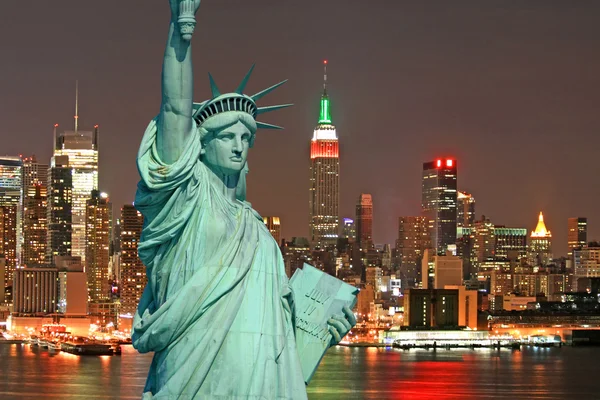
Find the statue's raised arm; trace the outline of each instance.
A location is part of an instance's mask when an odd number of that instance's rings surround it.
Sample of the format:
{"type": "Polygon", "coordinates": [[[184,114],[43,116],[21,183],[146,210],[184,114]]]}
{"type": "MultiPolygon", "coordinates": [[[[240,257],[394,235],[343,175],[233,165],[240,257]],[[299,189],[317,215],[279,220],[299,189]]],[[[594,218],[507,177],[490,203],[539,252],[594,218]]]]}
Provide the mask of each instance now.
{"type": "Polygon", "coordinates": [[[164,162],[171,163],[177,160],[183,149],[187,138],[193,129],[192,113],[193,109],[193,75],[191,45],[190,38],[193,31],[193,25],[191,21],[199,8],[201,0],[169,0],[171,12],[171,18],[167,43],[165,48],[161,81],[162,93],[162,101],[158,120],[157,147],[160,156],[164,162]]]}

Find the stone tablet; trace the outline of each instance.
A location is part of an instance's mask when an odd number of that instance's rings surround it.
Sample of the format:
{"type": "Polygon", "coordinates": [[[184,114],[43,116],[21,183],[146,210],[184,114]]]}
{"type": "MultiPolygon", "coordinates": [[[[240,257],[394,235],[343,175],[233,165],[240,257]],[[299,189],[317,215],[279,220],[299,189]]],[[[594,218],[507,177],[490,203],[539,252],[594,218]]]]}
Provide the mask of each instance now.
{"type": "Polygon", "coordinates": [[[305,263],[302,269],[297,269],[290,281],[290,285],[294,294],[296,314],[295,320],[296,326],[296,342],[304,379],[307,385],[311,379],[325,353],[331,344],[332,335],[329,331],[327,321],[333,315],[343,315],[342,307],[347,306],[351,309],[356,305],[358,289],[330,275],[305,263]]]}

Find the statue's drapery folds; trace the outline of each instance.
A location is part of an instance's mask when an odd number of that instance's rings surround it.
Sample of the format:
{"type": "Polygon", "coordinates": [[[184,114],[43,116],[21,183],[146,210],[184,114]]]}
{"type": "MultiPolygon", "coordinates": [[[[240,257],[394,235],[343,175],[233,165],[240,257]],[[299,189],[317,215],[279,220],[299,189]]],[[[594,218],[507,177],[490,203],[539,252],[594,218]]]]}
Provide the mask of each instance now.
{"type": "Polygon", "coordinates": [[[191,133],[182,155],[171,165],[161,162],[156,147],[157,124],[153,119],[146,130],[138,155],[137,163],[141,178],[134,205],[144,216],[144,227],[138,253],[147,268],[148,281],[135,316],[132,336],[134,347],[142,352],[155,352],[145,389],[145,398],[209,399],[306,399],[306,392],[296,347],[292,322],[292,297],[280,251],[260,217],[246,201],[231,201],[212,184],[208,168],[200,161],[201,143],[198,135],[191,133]]]}

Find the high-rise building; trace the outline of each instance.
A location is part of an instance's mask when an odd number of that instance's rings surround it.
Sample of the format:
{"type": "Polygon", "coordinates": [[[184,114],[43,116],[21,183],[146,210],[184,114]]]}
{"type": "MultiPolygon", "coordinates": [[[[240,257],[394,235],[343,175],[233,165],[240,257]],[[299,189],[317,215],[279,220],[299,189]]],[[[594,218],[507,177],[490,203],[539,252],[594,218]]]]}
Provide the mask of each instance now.
{"type": "Polygon", "coordinates": [[[121,210],[121,256],[120,261],[122,281],[121,282],[121,314],[134,316],[140,299],[147,282],[147,279],[144,266],[138,255],[138,245],[140,240],[143,224],[143,215],[132,205],[125,205],[121,210]]]}
{"type": "Polygon", "coordinates": [[[310,156],[310,177],[309,208],[310,218],[309,225],[311,246],[323,248],[335,246],[338,238],[339,224],[339,144],[336,129],[332,122],[330,110],[330,101],[327,91],[327,78],[326,69],[327,63],[325,60],[325,73],[324,88],[320,104],[320,116],[311,141],[310,156]]]}
{"type": "Polygon", "coordinates": [[[475,201],[474,197],[470,194],[465,192],[459,191],[457,194],[457,228],[468,228],[472,227],[475,220],[475,201]]]}
{"type": "Polygon", "coordinates": [[[518,261],[527,257],[527,228],[511,228],[499,225],[495,225],[494,230],[495,241],[494,254],[495,258],[500,258],[518,261]]]}
{"type": "Polygon", "coordinates": [[[98,126],[94,126],[94,131],[82,131],[77,128],[77,117],[74,131],[67,131],[57,136],[56,132],[57,126],[55,126],[55,141],[54,156],[68,156],[69,165],[72,171],[72,208],[71,212],[72,236],[72,256],[79,256],[85,266],[86,240],[86,201],[91,198],[91,191],[98,188],[98,126]]]}
{"type": "MultiPolygon", "coordinates": [[[[6,263],[6,267],[4,279],[2,283],[2,289],[6,289],[10,296],[13,279],[13,274],[18,264],[20,253],[20,238],[22,234],[21,216],[22,208],[22,160],[18,157],[0,157],[0,257],[4,256],[6,263]]],[[[5,299],[9,303],[12,299],[9,297],[5,299]]]]}
{"type": "Polygon", "coordinates": [[[347,239],[351,243],[355,241],[356,239],[356,226],[354,220],[350,218],[344,218],[343,221],[343,232],[342,236],[347,239]]]}
{"type": "Polygon", "coordinates": [[[418,272],[425,249],[430,248],[430,239],[428,227],[428,219],[423,216],[408,216],[399,218],[398,238],[396,242],[396,255],[403,287],[407,288],[415,286],[418,280],[418,272]]]}
{"type": "Polygon", "coordinates": [[[575,263],[574,267],[573,288],[576,291],[585,291],[586,289],[590,289],[590,282],[589,278],[600,278],[600,243],[593,242],[579,249],[573,249],[575,263]]]}
{"type": "Polygon", "coordinates": [[[87,247],[85,264],[86,269],[89,299],[92,302],[104,301],[110,299],[109,253],[110,239],[110,230],[112,215],[112,206],[106,194],[93,190],[91,198],[87,201],[86,226],[86,239],[87,247]]]}
{"type": "Polygon", "coordinates": [[[285,243],[282,249],[286,272],[289,278],[294,274],[297,269],[302,267],[304,263],[312,263],[312,258],[309,240],[304,237],[293,237],[291,241],[285,243]]]}
{"type": "Polygon", "coordinates": [[[482,221],[475,221],[472,231],[473,238],[472,245],[472,263],[476,266],[485,261],[494,257],[495,253],[495,247],[496,243],[495,236],[495,228],[492,222],[484,216],[482,216],[482,221]]]}
{"type": "Polygon", "coordinates": [[[39,183],[27,187],[24,192],[23,211],[23,232],[22,263],[26,266],[31,266],[44,264],[46,260],[47,240],[47,231],[48,227],[47,220],[47,187],[39,183]]]}
{"type": "Polygon", "coordinates": [[[14,312],[20,314],[46,314],[58,312],[57,298],[58,294],[58,271],[54,268],[20,268],[15,271],[14,294],[14,312]]]}
{"type": "Polygon", "coordinates": [[[528,256],[530,265],[535,266],[544,266],[549,264],[552,259],[552,248],[551,244],[552,240],[552,234],[546,227],[544,221],[543,213],[540,212],[537,225],[535,230],[531,232],[530,239],[529,252],[528,256]]]}
{"type": "Polygon", "coordinates": [[[373,203],[371,194],[362,193],[359,197],[356,206],[356,241],[362,250],[366,252],[373,247],[373,203]]]}
{"type": "Polygon", "coordinates": [[[423,163],[422,188],[422,214],[428,219],[432,248],[436,254],[444,255],[449,245],[453,245],[456,243],[457,231],[457,160],[448,158],[447,159],[439,159],[429,162],[423,163]]]}
{"type": "Polygon", "coordinates": [[[584,247],[587,243],[587,218],[581,217],[574,218],[568,218],[568,256],[571,257],[573,249],[579,249],[584,247]]]}
{"type": "Polygon", "coordinates": [[[281,245],[281,224],[280,219],[279,217],[267,216],[268,217],[263,217],[263,220],[268,229],[275,240],[277,242],[278,246],[281,245]]]}
{"type": "Polygon", "coordinates": [[[48,227],[47,233],[46,262],[54,266],[56,256],[71,256],[72,228],[71,220],[72,200],[72,173],[67,156],[54,156],[51,161],[51,165],[48,172],[47,221],[48,227]]]}
{"type": "Polygon", "coordinates": [[[46,218],[45,211],[46,201],[48,170],[48,164],[38,163],[35,154],[30,157],[22,158],[23,165],[22,170],[22,188],[23,198],[21,212],[21,223],[23,235],[21,237],[21,262],[26,265],[39,264],[44,263],[45,254],[41,257],[32,257],[32,253],[40,252],[40,250],[45,252],[45,237],[46,225],[40,226],[40,222],[45,224],[46,218]],[[33,232],[37,233],[33,245],[37,249],[32,251],[32,245],[25,236],[33,232]],[[40,221],[36,216],[43,210],[44,214],[40,221]],[[44,243],[43,248],[39,248],[38,239],[44,243]],[[26,209],[29,209],[29,218],[26,217],[26,209]],[[27,226],[28,222],[34,224],[34,226],[27,226]],[[36,237],[43,233],[44,237],[36,237]]]}

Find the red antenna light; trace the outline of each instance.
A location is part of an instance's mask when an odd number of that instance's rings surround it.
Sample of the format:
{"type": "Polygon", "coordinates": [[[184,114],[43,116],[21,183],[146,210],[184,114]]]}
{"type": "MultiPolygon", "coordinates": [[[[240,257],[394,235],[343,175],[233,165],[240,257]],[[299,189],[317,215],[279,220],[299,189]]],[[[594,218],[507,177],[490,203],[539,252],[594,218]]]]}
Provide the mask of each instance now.
{"type": "Polygon", "coordinates": [[[56,128],[60,125],[58,123],[55,123],[54,127],[56,128]]]}
{"type": "Polygon", "coordinates": [[[453,160],[451,159],[447,159],[446,162],[446,166],[448,167],[452,167],[453,165],[453,160]]]}
{"type": "Polygon", "coordinates": [[[328,61],[326,60],[324,60],[324,64],[327,65],[328,63],[328,61]]]}
{"type": "Polygon", "coordinates": [[[436,162],[436,164],[438,168],[442,166],[442,160],[440,159],[439,158],[436,162]]]}

